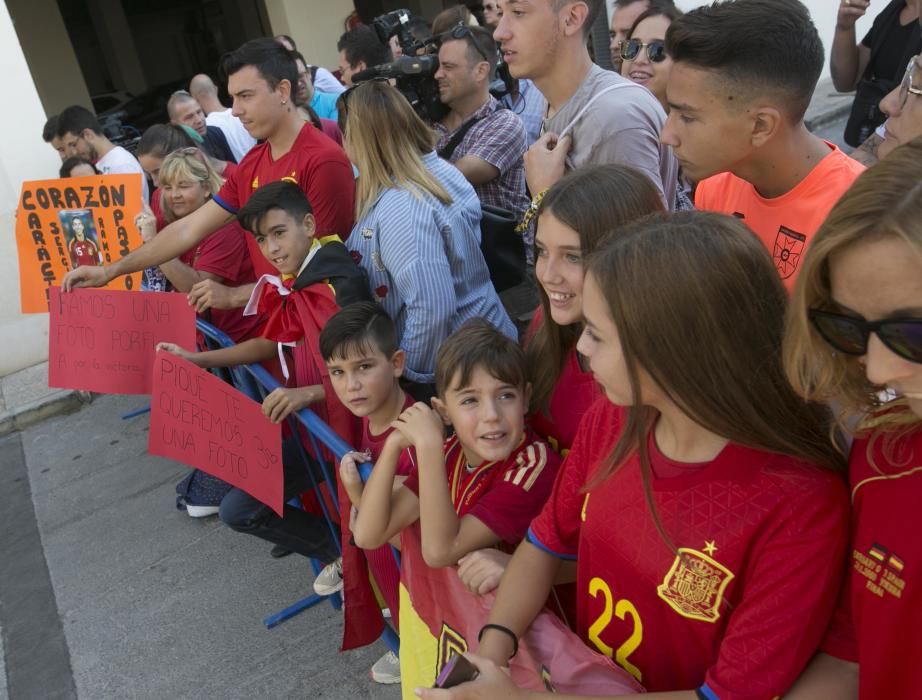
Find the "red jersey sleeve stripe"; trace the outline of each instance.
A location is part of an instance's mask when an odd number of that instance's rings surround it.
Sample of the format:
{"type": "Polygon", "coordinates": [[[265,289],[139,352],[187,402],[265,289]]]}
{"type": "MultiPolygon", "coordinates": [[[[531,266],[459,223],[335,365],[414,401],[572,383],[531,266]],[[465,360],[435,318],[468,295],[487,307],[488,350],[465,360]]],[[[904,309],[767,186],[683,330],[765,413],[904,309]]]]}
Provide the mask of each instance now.
{"type": "Polygon", "coordinates": [[[212,196],[213,201],[227,211],[232,214],[237,214],[238,210],[237,208],[233,207],[222,199],[218,194],[212,196]]]}
{"type": "Polygon", "coordinates": [[[503,480],[522,487],[525,492],[530,490],[543,471],[548,462],[547,447],[543,443],[537,442],[528,445],[518,457],[519,465],[507,471],[503,480]]]}
{"type": "Polygon", "coordinates": [[[556,558],[574,562],[577,558],[576,554],[563,553],[554,551],[539,540],[530,527],[526,534],[526,540],[533,545],[548,554],[556,558]]]}
{"type": "Polygon", "coordinates": [[[705,684],[698,689],[697,693],[698,697],[704,700],[720,700],[720,697],[711,689],[705,684]]]}

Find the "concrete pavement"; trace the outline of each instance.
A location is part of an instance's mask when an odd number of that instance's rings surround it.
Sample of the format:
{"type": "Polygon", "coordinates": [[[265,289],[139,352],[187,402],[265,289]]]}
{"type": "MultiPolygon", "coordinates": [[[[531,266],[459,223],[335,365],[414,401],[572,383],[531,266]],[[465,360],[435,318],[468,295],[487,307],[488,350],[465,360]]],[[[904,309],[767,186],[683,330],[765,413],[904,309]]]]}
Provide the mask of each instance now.
{"type": "Polygon", "coordinates": [[[147,415],[123,422],[119,416],[146,403],[145,397],[102,396],[80,410],[0,439],[0,529],[8,534],[0,536],[0,627],[5,648],[6,674],[0,674],[0,695],[15,700],[46,698],[398,698],[399,686],[379,687],[368,678],[368,669],[385,650],[384,644],[340,655],[341,615],[323,603],[269,632],[261,624],[264,617],[308,594],[313,576],[306,560],[294,555],[280,561],[269,558],[269,544],[231,531],[214,519],[194,520],[174,508],[174,485],[187,472],[184,466],[146,454],[147,415]]]}

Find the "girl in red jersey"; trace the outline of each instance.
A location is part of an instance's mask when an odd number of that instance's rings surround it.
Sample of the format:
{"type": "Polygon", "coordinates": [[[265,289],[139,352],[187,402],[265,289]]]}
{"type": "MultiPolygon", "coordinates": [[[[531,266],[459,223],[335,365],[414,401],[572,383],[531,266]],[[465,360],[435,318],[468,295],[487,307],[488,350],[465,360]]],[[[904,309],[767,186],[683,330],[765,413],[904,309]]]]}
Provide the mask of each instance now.
{"type": "Polygon", "coordinates": [[[918,536],[922,498],[922,216],[922,138],[900,147],[860,177],[830,213],[813,242],[794,292],[785,353],[789,376],[797,389],[807,398],[832,402],[843,411],[843,420],[858,428],[849,463],[853,516],[848,575],[838,610],[819,654],[790,697],[811,700],[861,698],[922,698],[922,671],[917,663],[922,653],[922,542],[918,536]]]}
{"type": "MultiPolygon", "coordinates": [[[[632,167],[612,164],[582,168],[570,173],[549,189],[540,202],[535,240],[535,276],[539,284],[540,304],[527,335],[526,350],[529,377],[533,387],[530,423],[533,429],[564,457],[569,451],[583,415],[602,393],[589,369],[587,359],[575,350],[582,328],[582,294],[585,258],[591,255],[606,235],[617,232],[619,228],[646,215],[663,211],[662,201],[649,178],[632,167]]],[[[511,555],[496,549],[474,551],[461,560],[459,570],[460,579],[472,592],[482,595],[496,588],[511,555]]],[[[568,588],[555,589],[563,617],[572,620],[571,595],[568,588]]]]}
{"type": "Polygon", "coordinates": [[[609,240],[590,258],[583,293],[584,330],[578,345],[606,394],[586,414],[548,502],[506,569],[476,657],[481,677],[452,691],[418,691],[423,698],[526,697],[499,670],[515,652],[517,641],[543,605],[553,582],[566,572],[561,562],[576,560],[577,630],[587,644],[613,659],[651,691],[647,697],[671,699],[769,700],[786,692],[813,655],[833,611],[847,536],[847,495],[840,473],[842,457],[828,440],[831,419],[827,409],[801,401],[784,378],[780,350],[787,297],[768,254],[744,224],[732,218],[704,212],[691,212],[634,223],[609,240]]]}

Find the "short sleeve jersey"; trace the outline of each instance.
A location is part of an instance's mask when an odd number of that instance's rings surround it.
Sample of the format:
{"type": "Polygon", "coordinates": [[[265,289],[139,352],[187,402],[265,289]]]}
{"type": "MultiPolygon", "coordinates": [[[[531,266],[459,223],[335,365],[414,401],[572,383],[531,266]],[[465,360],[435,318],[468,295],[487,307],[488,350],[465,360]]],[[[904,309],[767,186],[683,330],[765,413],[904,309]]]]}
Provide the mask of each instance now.
{"type": "Polygon", "coordinates": [[[756,234],[770,252],[776,267],[787,288],[792,289],[802,259],[813,237],[833,206],[865,168],[832,144],[827,142],[831,152],[818,163],[808,175],[789,192],[774,198],[763,198],[750,183],[730,173],[722,173],[699,182],[695,196],[695,205],[698,209],[720,212],[738,217],[756,234]]]}
{"type": "MultiPolygon", "coordinates": [[[[393,432],[393,428],[390,427],[381,433],[376,435],[371,433],[368,418],[363,416],[362,421],[362,431],[361,440],[358,447],[362,451],[367,450],[370,452],[372,462],[376,462],[389,435],[393,432]]],[[[403,409],[409,408],[415,401],[409,394],[405,394],[405,399],[403,409]]]]}
{"type": "MultiPolygon", "coordinates": [[[[546,411],[538,409],[529,419],[532,428],[543,438],[564,458],[569,451],[575,438],[580,421],[589,408],[604,394],[591,372],[583,370],[579,362],[578,354],[574,347],[567,355],[560,375],[552,393],[546,411]]],[[[544,317],[543,308],[539,307],[535,313],[528,335],[529,339],[542,322],[544,317]]]]}
{"type": "Polygon", "coordinates": [[[860,698],[922,698],[922,672],[918,664],[922,651],[922,542],[919,536],[919,505],[922,501],[922,429],[917,429],[894,442],[889,453],[885,452],[885,437],[877,437],[869,458],[868,439],[857,440],[852,446],[849,469],[853,504],[853,528],[849,571],[842,602],[823,644],[823,651],[859,663],[860,698]]]}
{"type": "MultiPolygon", "coordinates": [[[[561,459],[546,443],[530,431],[526,431],[517,447],[504,462],[485,462],[472,468],[467,463],[460,443],[456,436],[449,437],[444,446],[446,472],[453,504],[459,517],[470,515],[478,519],[504,542],[513,545],[521,541],[531,521],[540,511],[551,491],[561,459]]],[[[418,471],[413,470],[403,485],[419,497],[419,484],[418,471]]]]}
{"type": "MultiPolygon", "coordinates": [[[[290,150],[277,160],[273,158],[270,144],[266,142],[258,144],[249,151],[213,200],[234,215],[260,186],[280,179],[296,183],[305,193],[312,206],[317,225],[316,236],[335,234],[345,241],[351,231],[354,215],[354,178],[351,164],[341,148],[309,123],[305,123],[290,150]]],[[[277,273],[260,254],[255,254],[251,246],[251,252],[257,275],[277,273]]]]}
{"type": "MultiPolygon", "coordinates": [[[[254,282],[256,278],[246,242],[246,234],[235,220],[214,232],[200,244],[180,256],[181,261],[198,271],[210,273],[221,278],[226,286],[235,287],[254,282]]],[[[236,343],[254,336],[263,319],[260,315],[244,316],[241,308],[225,310],[213,308],[206,312],[206,319],[225,332],[236,343]]]]}
{"type": "Polygon", "coordinates": [[[99,264],[99,253],[98,248],[94,242],[88,239],[81,241],[74,238],[69,245],[71,256],[74,266],[87,265],[94,266],[99,264]]]}
{"type": "Polygon", "coordinates": [[[602,398],[586,414],[548,503],[529,529],[528,540],[553,555],[570,559],[577,558],[577,631],[590,646],[615,659],[650,691],[699,690],[704,697],[723,700],[769,700],[785,693],[813,655],[831,615],[840,582],[847,535],[848,503],[843,479],[795,459],[728,444],[713,461],[694,466],[673,462],[659,452],[653,439],[648,440],[653,475],[650,479],[655,512],[672,545],[665,543],[649,510],[639,460],[631,456],[614,474],[595,484],[596,469],[609,457],[625,419],[623,410],[602,398]],[[667,479],[654,476],[667,473],[678,474],[667,479]]]}

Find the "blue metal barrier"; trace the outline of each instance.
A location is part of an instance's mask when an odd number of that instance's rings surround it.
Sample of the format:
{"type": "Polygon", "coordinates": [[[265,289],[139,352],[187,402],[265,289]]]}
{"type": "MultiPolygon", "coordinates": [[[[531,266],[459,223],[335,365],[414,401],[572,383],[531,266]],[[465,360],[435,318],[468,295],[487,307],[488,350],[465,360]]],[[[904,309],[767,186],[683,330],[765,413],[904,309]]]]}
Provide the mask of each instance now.
{"type": "MultiPolygon", "coordinates": [[[[312,454],[315,455],[335,506],[339,510],[336,478],[329,464],[322,457],[320,445],[325,446],[334,456],[337,461],[352,448],[334,431],[310,409],[303,409],[289,416],[288,422],[294,434],[306,432],[312,454]],[[298,431],[298,424],[303,427],[305,431],[298,431]]],[[[282,386],[266,369],[259,365],[244,365],[229,369],[235,387],[253,399],[261,402],[268,393],[282,386]]],[[[324,599],[320,596],[313,594],[264,619],[264,624],[270,629],[301,613],[324,599]]],[[[311,479],[327,524],[337,548],[341,550],[339,532],[334,524],[313,473],[307,466],[308,455],[300,440],[296,440],[300,455],[311,479]]],[[[234,344],[226,334],[201,319],[197,319],[197,328],[205,337],[208,343],[218,347],[228,347],[234,344]]],[[[399,653],[399,638],[390,625],[385,624],[382,639],[393,653],[399,653]]],[[[339,594],[329,596],[332,607],[337,610],[341,608],[342,600],[339,594]]],[[[359,469],[363,480],[367,480],[371,471],[371,464],[362,464],[359,469]]],[[[311,563],[316,575],[321,569],[321,564],[312,558],[311,563]]]]}

